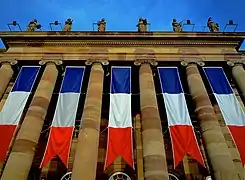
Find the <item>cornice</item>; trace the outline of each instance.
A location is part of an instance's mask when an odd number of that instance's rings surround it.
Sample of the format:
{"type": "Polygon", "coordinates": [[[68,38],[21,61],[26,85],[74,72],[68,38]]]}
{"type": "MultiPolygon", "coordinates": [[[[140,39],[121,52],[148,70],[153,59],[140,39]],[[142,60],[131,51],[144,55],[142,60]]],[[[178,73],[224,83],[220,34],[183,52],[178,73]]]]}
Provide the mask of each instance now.
{"type": "Polygon", "coordinates": [[[45,32],[40,32],[0,32],[0,37],[3,41],[6,47],[6,48],[20,46],[42,47],[43,46],[70,46],[74,47],[79,46],[226,46],[239,47],[245,37],[245,33],[241,32],[237,33],[227,33],[219,32],[221,33],[198,32],[183,32],[179,33],[173,32],[147,32],[143,33],[133,32],[105,32],[101,33],[97,32],[78,32],[74,31],[68,32],[53,31],[45,32]]]}
{"type": "Polygon", "coordinates": [[[43,47],[58,46],[63,47],[61,46],[72,47],[82,47],[87,46],[85,47],[98,46],[112,47],[115,46],[132,46],[130,47],[139,46],[191,46],[209,46],[207,47],[214,46],[233,46],[235,47],[239,45],[239,42],[235,41],[218,41],[196,40],[139,40],[141,41],[133,40],[117,40],[119,41],[111,40],[78,40],[68,41],[64,40],[54,41],[53,40],[47,41],[48,40],[43,41],[39,40],[35,41],[29,40],[28,41],[24,40],[10,40],[5,42],[6,45],[10,47],[43,47]]]}

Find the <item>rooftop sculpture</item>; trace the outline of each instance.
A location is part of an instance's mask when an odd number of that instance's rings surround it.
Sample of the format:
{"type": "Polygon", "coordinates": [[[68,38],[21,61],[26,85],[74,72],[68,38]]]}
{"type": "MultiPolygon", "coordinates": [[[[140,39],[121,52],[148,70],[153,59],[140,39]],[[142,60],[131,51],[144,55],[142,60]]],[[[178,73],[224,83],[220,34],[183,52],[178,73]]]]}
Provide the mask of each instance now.
{"type": "Polygon", "coordinates": [[[137,23],[138,31],[139,32],[146,32],[147,30],[147,19],[139,18],[138,25],[137,23]]]}
{"type": "Polygon", "coordinates": [[[98,32],[105,32],[106,28],[106,22],[104,18],[101,19],[101,20],[97,22],[98,30],[98,32]]]}
{"type": "Polygon", "coordinates": [[[68,18],[65,22],[65,24],[63,28],[63,31],[71,31],[72,27],[72,22],[74,21],[70,18],[68,18]]]}
{"type": "Polygon", "coordinates": [[[37,20],[35,19],[31,21],[30,21],[27,27],[26,31],[35,31],[36,29],[40,29],[41,27],[41,25],[37,23],[37,20]]]}
{"type": "Polygon", "coordinates": [[[210,32],[219,32],[219,27],[218,23],[213,22],[212,18],[211,17],[208,19],[207,26],[209,28],[210,32]]]}
{"type": "Polygon", "coordinates": [[[174,33],[175,32],[182,32],[182,22],[178,23],[176,19],[173,19],[172,24],[174,33]]]}

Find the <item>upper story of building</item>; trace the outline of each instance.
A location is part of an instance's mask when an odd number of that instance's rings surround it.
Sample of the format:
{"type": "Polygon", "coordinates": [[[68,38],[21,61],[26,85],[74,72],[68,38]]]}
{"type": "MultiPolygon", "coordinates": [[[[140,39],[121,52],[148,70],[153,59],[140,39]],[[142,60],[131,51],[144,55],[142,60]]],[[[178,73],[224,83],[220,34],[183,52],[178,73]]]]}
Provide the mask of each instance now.
{"type": "MultiPolygon", "coordinates": [[[[154,32],[148,31],[148,23],[146,19],[140,18],[136,26],[138,30],[134,32],[116,32],[106,31],[106,23],[104,19],[100,20],[97,24],[98,28],[97,32],[93,31],[88,32],[72,31],[72,19],[67,19],[62,31],[52,31],[52,25],[61,25],[58,21],[50,23],[51,31],[37,31],[42,27],[35,19],[28,24],[26,31],[20,31],[0,32],[0,37],[5,45],[6,49],[0,50],[0,60],[14,59],[21,61],[48,59],[58,59],[66,61],[89,60],[129,61],[134,61],[140,59],[156,60],[162,62],[185,61],[218,61],[239,60],[244,59],[244,51],[238,51],[245,37],[245,32],[220,32],[218,24],[214,22],[209,18],[206,26],[210,32],[190,32],[182,30],[185,25],[194,26],[188,19],[186,23],[178,23],[174,18],[172,24],[173,28],[173,32],[154,32]]],[[[233,21],[226,25],[236,26],[233,21]]],[[[17,21],[9,25],[18,26],[17,21]]]]}

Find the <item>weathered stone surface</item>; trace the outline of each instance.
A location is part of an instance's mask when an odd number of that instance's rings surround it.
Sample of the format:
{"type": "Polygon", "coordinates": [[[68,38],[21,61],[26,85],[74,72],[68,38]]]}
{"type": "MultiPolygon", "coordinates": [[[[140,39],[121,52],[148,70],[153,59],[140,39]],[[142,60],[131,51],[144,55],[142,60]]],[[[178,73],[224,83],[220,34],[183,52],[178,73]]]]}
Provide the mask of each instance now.
{"type": "Polygon", "coordinates": [[[81,123],[81,128],[79,133],[78,142],[76,150],[72,173],[72,180],[80,180],[86,177],[86,179],[90,180],[94,180],[96,177],[96,172],[98,156],[99,141],[100,129],[101,115],[102,97],[103,85],[104,75],[104,71],[100,63],[96,63],[92,65],[92,67],[86,97],[82,118],[81,123]]]}
{"type": "Polygon", "coordinates": [[[197,65],[191,64],[187,68],[186,72],[187,74],[187,78],[190,91],[196,106],[196,111],[198,118],[200,122],[202,136],[204,145],[206,149],[208,158],[211,164],[212,169],[216,180],[238,180],[239,178],[234,165],[228,148],[217,119],[216,117],[203,82],[198,70],[197,65]]]}
{"type": "Polygon", "coordinates": [[[1,179],[4,180],[26,180],[28,176],[32,163],[37,145],[40,135],[44,122],[48,107],[53,91],[58,74],[55,64],[48,63],[46,67],[36,91],[29,108],[20,129],[18,133],[8,160],[7,162],[1,179]]]}
{"type": "Polygon", "coordinates": [[[3,63],[0,69],[0,101],[2,97],[13,75],[13,71],[10,63],[3,63]]]}
{"type": "Polygon", "coordinates": [[[149,64],[142,64],[139,71],[140,85],[140,101],[142,120],[142,128],[143,150],[144,168],[144,172],[145,180],[168,180],[168,174],[166,158],[164,145],[162,131],[161,122],[158,109],[156,96],[154,83],[151,68],[149,64]]]}
{"type": "Polygon", "coordinates": [[[237,64],[233,67],[232,68],[232,74],[236,82],[239,87],[240,91],[242,92],[241,96],[245,99],[245,80],[244,82],[245,75],[245,71],[242,64],[237,64]]]}

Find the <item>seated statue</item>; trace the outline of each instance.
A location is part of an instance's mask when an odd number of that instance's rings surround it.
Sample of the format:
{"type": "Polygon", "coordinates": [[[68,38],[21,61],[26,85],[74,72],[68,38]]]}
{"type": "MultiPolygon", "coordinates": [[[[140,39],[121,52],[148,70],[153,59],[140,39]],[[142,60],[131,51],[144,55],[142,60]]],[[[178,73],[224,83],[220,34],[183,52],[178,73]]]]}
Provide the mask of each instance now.
{"type": "Polygon", "coordinates": [[[40,29],[41,27],[41,25],[37,24],[37,20],[35,19],[31,21],[30,21],[26,30],[27,31],[35,31],[36,29],[40,29]]]}
{"type": "Polygon", "coordinates": [[[101,19],[101,20],[97,22],[98,28],[98,32],[105,32],[106,28],[106,22],[104,18],[101,19]]]}
{"type": "Polygon", "coordinates": [[[70,18],[68,18],[65,22],[65,24],[63,28],[63,31],[71,31],[72,27],[72,22],[74,21],[70,18]]]}
{"type": "Polygon", "coordinates": [[[175,20],[177,19],[173,19],[172,24],[174,33],[175,32],[182,32],[182,26],[181,22],[179,23],[175,20]]]}
{"type": "Polygon", "coordinates": [[[210,17],[208,20],[207,25],[211,33],[212,32],[219,32],[219,27],[218,23],[213,22],[212,18],[210,17]]]}
{"type": "Polygon", "coordinates": [[[138,32],[146,32],[147,30],[147,19],[145,19],[139,18],[139,21],[137,25],[138,28],[138,32]]]}

